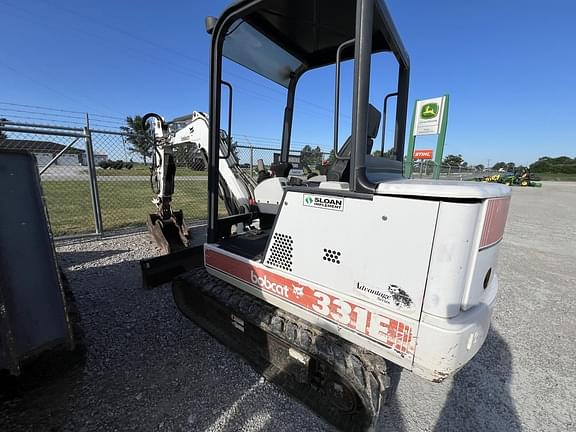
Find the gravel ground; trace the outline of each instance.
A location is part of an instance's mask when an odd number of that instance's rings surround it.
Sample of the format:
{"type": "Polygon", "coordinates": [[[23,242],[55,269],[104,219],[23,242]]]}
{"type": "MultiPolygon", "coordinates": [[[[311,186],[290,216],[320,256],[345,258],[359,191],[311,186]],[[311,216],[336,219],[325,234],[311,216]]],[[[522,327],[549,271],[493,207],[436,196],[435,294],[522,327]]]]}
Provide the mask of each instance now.
{"type": "MultiPolygon", "coordinates": [[[[95,431],[99,430],[232,431],[309,431],[332,430],[328,425],[305,408],[259,377],[249,366],[179,314],[167,288],[146,292],[140,289],[138,260],[158,253],[144,233],[58,245],[59,258],[68,276],[81,313],[87,354],[81,362],[52,370],[32,366],[22,378],[15,380],[0,379],[0,431],[95,431]]],[[[403,373],[397,394],[382,419],[382,431],[551,431],[574,430],[575,380],[576,299],[573,289],[576,284],[576,183],[545,183],[542,189],[514,189],[511,213],[501,252],[499,273],[501,284],[492,330],[480,354],[454,377],[441,384],[429,383],[409,373],[403,373]]]]}

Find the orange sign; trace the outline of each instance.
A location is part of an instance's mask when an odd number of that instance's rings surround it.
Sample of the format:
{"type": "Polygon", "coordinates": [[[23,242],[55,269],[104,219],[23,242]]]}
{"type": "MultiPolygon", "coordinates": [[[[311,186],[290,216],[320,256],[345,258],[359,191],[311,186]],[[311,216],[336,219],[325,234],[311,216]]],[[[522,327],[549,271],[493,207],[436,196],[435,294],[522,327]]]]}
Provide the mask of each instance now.
{"type": "Polygon", "coordinates": [[[433,150],[414,150],[413,157],[415,159],[433,159],[433,150]]]}

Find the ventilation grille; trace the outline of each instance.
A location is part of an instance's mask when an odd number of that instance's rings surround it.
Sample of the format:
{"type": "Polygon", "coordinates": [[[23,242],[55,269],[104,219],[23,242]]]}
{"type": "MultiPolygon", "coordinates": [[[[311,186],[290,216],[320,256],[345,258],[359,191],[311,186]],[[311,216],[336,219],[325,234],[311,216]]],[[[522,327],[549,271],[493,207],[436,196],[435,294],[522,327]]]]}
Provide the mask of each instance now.
{"type": "Polygon", "coordinates": [[[267,264],[271,265],[283,270],[292,272],[293,244],[293,238],[289,235],[274,232],[269,255],[267,260],[267,264]]]}
{"type": "Polygon", "coordinates": [[[325,249],[327,248],[323,249],[324,253],[323,260],[337,264],[341,264],[341,252],[335,250],[325,249]]]}

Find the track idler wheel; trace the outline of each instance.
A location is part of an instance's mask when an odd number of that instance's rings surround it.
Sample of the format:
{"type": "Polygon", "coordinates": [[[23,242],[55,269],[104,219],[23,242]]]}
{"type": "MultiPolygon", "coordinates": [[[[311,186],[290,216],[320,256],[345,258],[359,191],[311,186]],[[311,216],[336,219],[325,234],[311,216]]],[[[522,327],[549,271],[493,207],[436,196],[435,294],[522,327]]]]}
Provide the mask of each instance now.
{"type": "Polygon", "coordinates": [[[290,393],[339,429],[347,431],[362,431],[375,430],[380,410],[396,387],[391,384],[391,378],[399,378],[399,370],[392,365],[392,370],[384,359],[247,293],[208,274],[202,267],[182,275],[173,282],[173,294],[177,305],[182,313],[207,331],[229,348],[239,353],[260,373],[271,382],[290,393]]]}
{"type": "Polygon", "coordinates": [[[161,249],[164,254],[168,254],[187,248],[189,241],[189,233],[184,223],[183,212],[180,210],[174,212],[170,218],[164,220],[159,214],[149,214],[147,220],[147,227],[150,234],[156,243],[161,249]]]}

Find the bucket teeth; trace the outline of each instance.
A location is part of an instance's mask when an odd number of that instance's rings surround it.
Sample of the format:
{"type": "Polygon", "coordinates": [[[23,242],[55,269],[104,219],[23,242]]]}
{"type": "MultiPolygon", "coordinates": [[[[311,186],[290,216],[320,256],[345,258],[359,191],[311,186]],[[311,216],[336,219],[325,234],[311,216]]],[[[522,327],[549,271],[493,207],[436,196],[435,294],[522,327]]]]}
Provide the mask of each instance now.
{"type": "Polygon", "coordinates": [[[147,220],[147,227],[150,234],[155,242],[161,249],[164,254],[169,254],[183,249],[188,246],[189,238],[189,234],[184,223],[182,210],[173,213],[172,217],[168,219],[162,219],[160,215],[156,214],[149,214],[147,220]]]}

